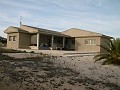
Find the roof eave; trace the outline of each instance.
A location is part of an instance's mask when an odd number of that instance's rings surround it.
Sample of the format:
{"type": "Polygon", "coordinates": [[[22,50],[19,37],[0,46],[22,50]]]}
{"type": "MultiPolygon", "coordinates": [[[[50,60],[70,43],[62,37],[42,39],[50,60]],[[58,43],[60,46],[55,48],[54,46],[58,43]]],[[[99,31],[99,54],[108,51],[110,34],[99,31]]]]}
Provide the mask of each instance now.
{"type": "Polygon", "coordinates": [[[102,36],[106,38],[113,39],[113,37],[105,35],[102,34],[102,36]]]}

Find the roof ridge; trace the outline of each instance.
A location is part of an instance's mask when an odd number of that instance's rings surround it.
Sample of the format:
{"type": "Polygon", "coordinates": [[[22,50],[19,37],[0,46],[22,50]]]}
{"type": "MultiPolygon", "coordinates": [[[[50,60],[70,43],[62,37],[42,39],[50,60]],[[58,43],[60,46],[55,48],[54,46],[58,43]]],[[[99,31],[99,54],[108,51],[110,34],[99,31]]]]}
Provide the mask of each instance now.
{"type": "MultiPolygon", "coordinates": [[[[68,31],[73,29],[78,30],[89,32],[94,33],[101,35],[104,35],[101,33],[96,32],[83,29],[75,28],[71,28],[67,30],[64,30],[67,31],[68,31]]],[[[64,31],[63,31],[63,32],[64,32],[64,31]]]]}
{"type": "Polygon", "coordinates": [[[36,29],[36,31],[37,29],[39,33],[39,31],[48,33],[51,32],[53,34],[58,34],[64,36],[68,36],[70,35],[66,35],[61,32],[52,30],[41,28],[32,26],[24,25],[22,26],[24,26],[36,29]]]}
{"type": "Polygon", "coordinates": [[[38,29],[46,30],[56,32],[61,33],[61,32],[48,29],[41,28],[32,26],[26,25],[22,25],[25,26],[38,29]]]}

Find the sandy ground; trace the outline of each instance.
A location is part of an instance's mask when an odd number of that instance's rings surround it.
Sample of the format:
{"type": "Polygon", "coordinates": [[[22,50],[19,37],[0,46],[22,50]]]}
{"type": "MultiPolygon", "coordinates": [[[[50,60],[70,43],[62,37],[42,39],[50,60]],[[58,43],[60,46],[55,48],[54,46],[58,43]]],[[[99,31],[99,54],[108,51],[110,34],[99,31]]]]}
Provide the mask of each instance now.
{"type": "Polygon", "coordinates": [[[69,68],[81,74],[80,75],[80,76],[84,76],[94,80],[97,81],[101,82],[114,84],[120,86],[120,66],[106,65],[101,65],[101,62],[94,62],[93,57],[95,56],[78,56],[76,57],[56,57],[55,59],[51,59],[51,61],[65,68],[65,67],[68,68],[69,68]]]}
{"type": "MultiPolygon", "coordinates": [[[[34,59],[10,60],[1,60],[0,63],[1,70],[0,77],[0,87],[4,87],[2,88],[0,88],[0,90],[120,90],[120,68],[119,66],[107,65],[101,65],[101,62],[94,63],[93,57],[95,56],[91,55],[80,55],[74,56],[69,55],[64,57],[60,56],[50,56],[46,58],[45,57],[47,56],[42,56],[44,59],[40,58],[34,59]]],[[[34,57],[39,55],[41,58],[41,55],[42,54],[35,54],[31,53],[23,54],[16,53],[18,54],[7,54],[7,55],[15,57],[24,57],[22,58],[30,57],[34,57]]]]}
{"type": "Polygon", "coordinates": [[[93,54],[93,55],[97,52],[85,52],[75,51],[71,51],[57,50],[41,50],[27,49],[16,49],[22,51],[30,52],[34,51],[36,53],[48,54],[52,56],[67,56],[65,55],[69,56],[67,55],[73,56],[78,55],[82,55],[86,54],[89,55],[93,54]]]}
{"type": "Polygon", "coordinates": [[[11,57],[18,58],[18,59],[21,58],[25,58],[38,57],[43,57],[43,54],[39,53],[4,53],[1,55],[6,55],[11,57]]]}

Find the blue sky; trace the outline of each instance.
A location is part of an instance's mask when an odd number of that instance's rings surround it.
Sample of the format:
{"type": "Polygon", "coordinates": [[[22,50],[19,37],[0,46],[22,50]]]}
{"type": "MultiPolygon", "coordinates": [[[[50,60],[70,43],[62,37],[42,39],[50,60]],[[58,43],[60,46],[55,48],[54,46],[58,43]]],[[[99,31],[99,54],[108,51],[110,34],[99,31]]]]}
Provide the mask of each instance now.
{"type": "Polygon", "coordinates": [[[0,36],[6,37],[6,35],[3,31],[8,27],[11,26],[15,26],[19,27],[20,17],[20,16],[24,17],[22,19],[22,23],[26,25],[36,26],[37,27],[55,30],[56,31],[62,31],[66,30],[70,28],[78,28],[96,32],[101,33],[115,37],[119,37],[120,35],[120,0],[0,0],[0,36]]]}

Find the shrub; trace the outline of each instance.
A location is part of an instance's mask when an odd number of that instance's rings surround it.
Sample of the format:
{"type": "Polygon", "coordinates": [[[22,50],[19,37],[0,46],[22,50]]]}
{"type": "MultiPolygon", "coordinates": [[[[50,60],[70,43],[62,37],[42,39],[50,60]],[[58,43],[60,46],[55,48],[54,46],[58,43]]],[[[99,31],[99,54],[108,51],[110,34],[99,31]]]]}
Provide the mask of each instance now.
{"type": "Polygon", "coordinates": [[[115,38],[117,39],[110,40],[110,43],[106,42],[107,43],[109,47],[100,46],[106,51],[106,53],[102,53],[97,55],[94,57],[96,63],[96,61],[98,61],[103,60],[103,64],[102,62],[103,66],[105,64],[109,64],[120,65],[120,38],[115,38]]]}

